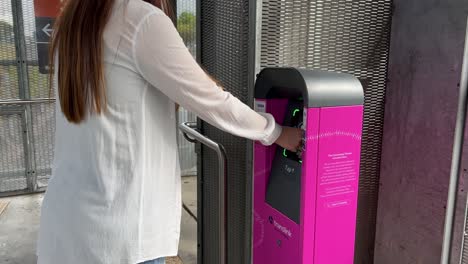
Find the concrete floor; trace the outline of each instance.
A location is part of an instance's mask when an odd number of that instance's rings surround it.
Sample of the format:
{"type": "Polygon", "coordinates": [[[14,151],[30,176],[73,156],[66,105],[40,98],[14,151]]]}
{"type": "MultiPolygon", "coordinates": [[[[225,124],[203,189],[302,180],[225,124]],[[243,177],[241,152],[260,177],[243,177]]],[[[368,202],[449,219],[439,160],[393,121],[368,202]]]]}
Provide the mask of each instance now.
{"type": "MultiPolygon", "coordinates": [[[[0,201],[7,201],[9,204],[0,216],[0,264],[36,264],[36,258],[35,254],[37,231],[39,224],[40,209],[42,202],[43,194],[19,196],[0,199],[0,201]]],[[[178,263],[191,264],[196,264],[196,245],[197,243],[196,222],[184,209],[182,216],[181,238],[180,242],[179,255],[183,262],[176,259],[168,259],[167,264],[174,264],[178,263]]],[[[183,201],[191,211],[196,213],[196,177],[183,177],[183,201]]]]}
{"type": "Polygon", "coordinates": [[[43,195],[38,193],[37,195],[19,196],[11,198],[2,199],[2,201],[9,201],[9,205],[0,216],[0,263],[5,264],[31,264],[36,263],[35,249],[37,233],[37,228],[39,224],[39,217],[41,204],[43,195]]]}

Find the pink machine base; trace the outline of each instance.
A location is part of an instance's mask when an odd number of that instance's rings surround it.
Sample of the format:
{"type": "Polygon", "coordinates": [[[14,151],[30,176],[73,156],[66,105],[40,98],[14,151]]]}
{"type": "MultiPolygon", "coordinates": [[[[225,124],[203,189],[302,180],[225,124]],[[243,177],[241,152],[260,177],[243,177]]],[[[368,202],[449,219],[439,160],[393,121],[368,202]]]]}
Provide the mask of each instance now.
{"type": "MultiPolygon", "coordinates": [[[[266,190],[276,146],[265,147],[259,143],[255,143],[254,150],[254,201],[253,224],[253,264],[282,264],[286,263],[301,264],[352,264],[354,260],[355,235],[359,174],[360,154],[362,127],[363,105],[355,106],[304,108],[304,127],[306,131],[306,150],[303,155],[301,183],[301,210],[299,224],[293,221],[273,208],[265,201],[266,190]]],[[[257,99],[256,104],[260,103],[264,107],[260,111],[270,113],[278,120],[283,120],[288,99],[257,99]]]]}

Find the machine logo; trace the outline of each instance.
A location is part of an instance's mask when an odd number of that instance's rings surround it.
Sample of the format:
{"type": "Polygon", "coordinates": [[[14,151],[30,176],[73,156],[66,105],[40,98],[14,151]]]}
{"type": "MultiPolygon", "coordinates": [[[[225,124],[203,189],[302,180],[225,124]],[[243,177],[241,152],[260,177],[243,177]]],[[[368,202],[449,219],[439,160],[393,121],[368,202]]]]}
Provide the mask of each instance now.
{"type": "Polygon", "coordinates": [[[276,230],[283,234],[285,237],[290,238],[292,237],[292,233],[287,227],[283,226],[276,221],[274,220],[272,216],[269,216],[269,220],[270,224],[272,224],[276,230]]]}

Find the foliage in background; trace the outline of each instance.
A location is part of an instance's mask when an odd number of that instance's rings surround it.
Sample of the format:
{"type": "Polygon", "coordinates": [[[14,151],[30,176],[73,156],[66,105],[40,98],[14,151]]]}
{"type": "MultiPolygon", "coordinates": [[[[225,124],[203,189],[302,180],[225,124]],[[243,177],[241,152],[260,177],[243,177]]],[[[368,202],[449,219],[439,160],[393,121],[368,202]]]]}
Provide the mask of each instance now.
{"type": "MultiPolygon", "coordinates": [[[[16,61],[16,52],[14,44],[14,33],[13,26],[8,22],[0,19],[0,61],[16,61]]],[[[8,66],[0,64],[0,99],[7,99],[16,98],[18,95],[17,84],[16,77],[17,73],[17,69],[15,64],[12,66],[8,66]]]]}
{"type": "Polygon", "coordinates": [[[8,22],[3,20],[0,20],[0,43],[4,43],[13,42],[14,34],[13,26],[8,22]]]}
{"type": "Polygon", "coordinates": [[[193,13],[187,12],[182,12],[179,16],[177,20],[177,24],[178,30],[186,45],[192,45],[195,40],[196,24],[196,17],[193,13]]]}
{"type": "MultiPolygon", "coordinates": [[[[19,98],[18,71],[16,64],[4,64],[1,62],[7,62],[16,61],[16,50],[14,40],[14,30],[12,24],[4,20],[0,20],[0,100],[11,99],[15,99],[19,98]]],[[[37,66],[28,66],[28,77],[30,94],[32,98],[48,97],[48,75],[40,74],[37,66]]],[[[28,41],[27,44],[31,45],[35,45],[34,41],[28,41]]],[[[35,49],[27,49],[31,51],[35,49]]],[[[33,61],[29,62],[33,64],[33,61]]]]}

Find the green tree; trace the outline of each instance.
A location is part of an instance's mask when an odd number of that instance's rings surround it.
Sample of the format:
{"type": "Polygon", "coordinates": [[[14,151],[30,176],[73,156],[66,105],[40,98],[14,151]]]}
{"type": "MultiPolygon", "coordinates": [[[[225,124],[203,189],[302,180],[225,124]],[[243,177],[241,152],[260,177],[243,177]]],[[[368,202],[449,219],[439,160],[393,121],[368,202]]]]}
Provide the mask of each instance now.
{"type": "Polygon", "coordinates": [[[184,12],[179,15],[177,22],[178,31],[186,44],[187,45],[191,44],[195,39],[196,31],[196,16],[192,13],[188,12],[184,12]]]}
{"type": "Polygon", "coordinates": [[[14,31],[13,27],[10,23],[6,22],[8,21],[0,20],[0,42],[4,42],[3,43],[7,42],[11,42],[13,41],[14,31]]]}

